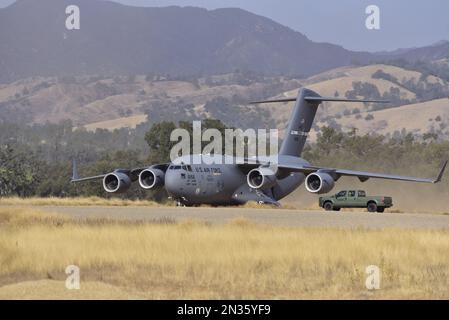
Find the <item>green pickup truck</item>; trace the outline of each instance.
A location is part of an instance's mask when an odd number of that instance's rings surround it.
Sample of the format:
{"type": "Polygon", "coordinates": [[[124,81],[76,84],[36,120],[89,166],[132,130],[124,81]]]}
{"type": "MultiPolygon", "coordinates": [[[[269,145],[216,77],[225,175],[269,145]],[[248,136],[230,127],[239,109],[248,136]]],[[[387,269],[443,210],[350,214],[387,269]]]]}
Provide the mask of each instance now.
{"type": "Polygon", "coordinates": [[[327,211],[338,211],[342,208],[367,208],[369,212],[384,212],[385,208],[393,207],[392,197],[374,196],[367,196],[365,191],[361,190],[344,190],[332,196],[324,197],[319,197],[319,206],[323,208],[327,211]]]}

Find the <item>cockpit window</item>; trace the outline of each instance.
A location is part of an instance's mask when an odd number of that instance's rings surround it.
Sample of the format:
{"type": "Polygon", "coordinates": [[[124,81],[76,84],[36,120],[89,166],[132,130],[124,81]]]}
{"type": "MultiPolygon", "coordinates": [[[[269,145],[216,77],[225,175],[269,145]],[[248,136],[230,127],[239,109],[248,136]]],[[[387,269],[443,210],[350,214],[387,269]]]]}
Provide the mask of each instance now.
{"type": "Polygon", "coordinates": [[[193,171],[191,165],[170,165],[168,168],[168,170],[182,170],[180,169],[185,170],[191,172],[193,171]]]}

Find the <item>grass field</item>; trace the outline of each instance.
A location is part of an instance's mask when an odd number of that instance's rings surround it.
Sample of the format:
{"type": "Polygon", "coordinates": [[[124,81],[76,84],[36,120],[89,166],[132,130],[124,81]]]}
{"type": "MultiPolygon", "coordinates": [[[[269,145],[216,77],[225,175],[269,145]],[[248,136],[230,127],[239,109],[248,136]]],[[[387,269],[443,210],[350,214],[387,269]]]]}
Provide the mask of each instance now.
{"type": "MultiPolygon", "coordinates": [[[[25,207],[29,206],[33,207],[46,206],[104,206],[119,207],[123,206],[150,207],[157,207],[176,206],[175,202],[168,201],[164,203],[160,203],[147,200],[132,200],[116,198],[106,198],[96,197],[77,197],[71,198],[49,197],[45,198],[37,197],[24,198],[16,197],[8,197],[0,198],[0,207],[5,206],[25,207]]],[[[313,204],[309,202],[305,204],[304,203],[298,204],[290,202],[282,204],[282,206],[278,207],[267,205],[262,205],[254,202],[250,202],[244,205],[238,206],[238,208],[255,209],[255,208],[276,209],[276,210],[283,209],[291,210],[302,209],[315,211],[316,210],[322,210],[314,200],[313,204]]],[[[387,209],[387,212],[394,212],[398,213],[403,211],[396,209],[387,209]]],[[[355,209],[347,208],[342,211],[360,211],[360,209],[355,209]]],[[[211,207],[207,205],[201,205],[201,207],[211,207]]]]}
{"type": "MultiPolygon", "coordinates": [[[[71,198],[49,197],[45,198],[35,197],[26,198],[14,197],[0,197],[0,206],[17,206],[21,207],[26,206],[36,207],[43,206],[100,206],[123,207],[172,207],[176,206],[175,202],[169,201],[162,203],[146,200],[135,200],[116,198],[106,198],[91,196],[93,197],[75,197],[71,198]]],[[[424,213],[443,214],[448,215],[447,209],[442,207],[446,205],[444,201],[445,194],[427,192],[424,199],[413,200],[408,207],[404,202],[410,203],[410,200],[403,200],[404,198],[410,199],[408,192],[404,191],[405,195],[399,194],[393,198],[396,199],[401,198],[400,204],[386,210],[386,213],[396,213],[411,212],[424,213]],[[431,210],[428,209],[434,207],[436,208],[431,210]]],[[[293,195],[288,199],[283,202],[281,207],[276,207],[268,205],[261,205],[254,202],[250,202],[244,205],[238,206],[238,208],[247,209],[257,209],[261,208],[268,209],[276,209],[322,211],[323,209],[319,207],[316,199],[306,192],[293,195]]],[[[341,211],[352,212],[357,212],[364,211],[367,209],[353,208],[346,208],[341,211]]],[[[373,191],[374,194],[382,194],[382,191],[373,191]]],[[[201,207],[212,207],[208,205],[201,205],[201,207]]],[[[386,192],[388,195],[392,192],[386,192]]],[[[373,190],[378,187],[374,186],[373,190]]]]}
{"type": "MultiPolygon", "coordinates": [[[[154,201],[140,200],[131,200],[116,198],[109,198],[111,199],[91,196],[93,197],[60,198],[56,197],[39,198],[37,197],[26,198],[14,197],[0,198],[0,205],[7,206],[9,205],[14,206],[18,205],[21,206],[148,206],[153,207],[162,205],[154,201]]],[[[168,202],[164,205],[174,205],[174,203],[168,202]]]]}
{"type": "MultiPolygon", "coordinates": [[[[0,206],[31,206],[35,207],[42,206],[112,206],[116,207],[123,206],[152,207],[159,207],[176,206],[176,203],[172,201],[167,201],[163,203],[146,200],[133,200],[117,198],[104,198],[92,196],[93,197],[74,197],[70,198],[52,197],[32,197],[28,198],[10,197],[0,198],[0,206]]],[[[298,209],[297,206],[290,204],[286,204],[279,208],[274,206],[266,205],[262,205],[255,202],[250,202],[244,205],[238,206],[240,208],[256,208],[289,209],[298,209]]],[[[313,210],[321,209],[317,205],[313,206],[313,210]]],[[[201,207],[212,207],[208,205],[201,205],[201,207]]]]}
{"type": "Polygon", "coordinates": [[[191,221],[178,223],[170,218],[147,222],[137,221],[116,221],[104,219],[73,220],[64,216],[46,213],[30,209],[2,208],[0,212],[0,298],[114,298],[187,299],[230,298],[267,299],[300,298],[375,299],[379,298],[394,299],[426,298],[449,299],[449,231],[366,230],[362,229],[349,230],[289,228],[255,225],[241,218],[224,225],[211,225],[191,221]],[[365,267],[376,264],[381,269],[381,290],[370,291],[365,288],[365,267]],[[72,264],[79,266],[81,271],[81,290],[65,290],[65,268],[72,264]]]}

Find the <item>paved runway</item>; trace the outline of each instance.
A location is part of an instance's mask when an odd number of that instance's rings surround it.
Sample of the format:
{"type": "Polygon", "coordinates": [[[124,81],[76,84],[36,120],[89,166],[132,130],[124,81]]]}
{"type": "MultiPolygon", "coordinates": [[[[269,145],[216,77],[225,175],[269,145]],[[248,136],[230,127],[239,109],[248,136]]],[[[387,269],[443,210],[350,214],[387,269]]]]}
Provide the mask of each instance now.
{"type": "Polygon", "coordinates": [[[34,208],[46,211],[63,213],[76,218],[105,217],[120,219],[147,220],[165,218],[171,218],[179,221],[191,219],[213,223],[225,223],[236,218],[242,217],[257,223],[283,226],[306,227],[320,227],[354,228],[361,227],[374,229],[383,228],[428,229],[449,229],[449,215],[408,213],[396,213],[334,212],[312,211],[281,209],[269,209],[263,208],[259,209],[235,208],[212,208],[150,207],[116,207],[94,206],[76,206],[72,207],[60,206],[39,206],[34,208]]]}

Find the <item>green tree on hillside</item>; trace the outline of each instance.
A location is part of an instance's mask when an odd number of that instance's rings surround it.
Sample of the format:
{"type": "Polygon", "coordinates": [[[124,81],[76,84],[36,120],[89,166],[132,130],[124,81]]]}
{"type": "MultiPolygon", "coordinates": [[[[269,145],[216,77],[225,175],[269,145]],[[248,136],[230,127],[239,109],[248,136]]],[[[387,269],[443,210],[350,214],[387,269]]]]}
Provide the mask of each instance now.
{"type": "Polygon", "coordinates": [[[7,145],[7,146],[0,147],[0,195],[7,195],[28,196],[33,195],[36,188],[39,182],[39,176],[38,174],[41,163],[35,158],[35,156],[25,151],[21,151],[7,145]]]}

